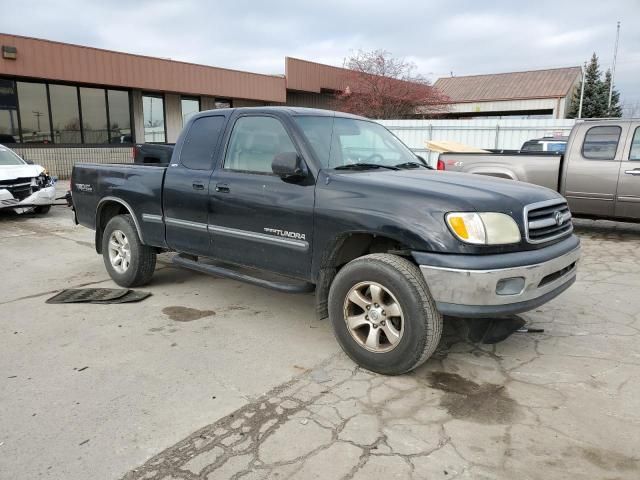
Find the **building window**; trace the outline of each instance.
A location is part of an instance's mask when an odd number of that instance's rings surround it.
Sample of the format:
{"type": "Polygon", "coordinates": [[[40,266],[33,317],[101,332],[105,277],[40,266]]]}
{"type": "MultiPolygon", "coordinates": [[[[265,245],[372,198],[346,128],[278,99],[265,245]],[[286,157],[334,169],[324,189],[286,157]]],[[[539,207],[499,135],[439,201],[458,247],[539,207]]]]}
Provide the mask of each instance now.
{"type": "Polygon", "coordinates": [[[20,142],[17,108],[17,98],[15,84],[12,80],[0,79],[0,144],[5,143],[5,144],[16,143],[20,142]]]}
{"type": "Polygon", "coordinates": [[[230,108],[232,107],[232,103],[230,99],[226,99],[216,98],[215,101],[215,108],[217,109],[226,108],[230,108]]]}
{"type": "Polygon", "coordinates": [[[200,111],[200,100],[192,98],[187,98],[183,97],[181,100],[181,105],[183,125],[187,122],[189,118],[200,111]]]}
{"type": "Polygon", "coordinates": [[[84,143],[93,144],[98,144],[107,143],[108,139],[107,117],[105,93],[103,89],[80,87],[80,95],[84,143]]]}
{"type": "Polygon", "coordinates": [[[114,90],[108,90],[109,133],[110,143],[133,143],[133,139],[131,131],[131,121],[129,95],[128,91],[114,90]]]}
{"type": "Polygon", "coordinates": [[[19,103],[19,110],[22,133],[22,138],[24,143],[47,143],[51,142],[51,135],[49,111],[47,97],[46,85],[41,83],[17,82],[17,88],[19,103]]]}
{"type": "Polygon", "coordinates": [[[78,92],[76,87],[64,85],[49,85],[49,92],[53,131],[53,142],[59,144],[75,144],[82,143],[81,129],[78,102],[78,92]]]}
{"type": "Polygon", "coordinates": [[[164,107],[164,102],[162,97],[156,96],[143,95],[142,99],[143,101],[144,138],[145,142],[154,142],[161,143],[166,142],[164,107]]]}

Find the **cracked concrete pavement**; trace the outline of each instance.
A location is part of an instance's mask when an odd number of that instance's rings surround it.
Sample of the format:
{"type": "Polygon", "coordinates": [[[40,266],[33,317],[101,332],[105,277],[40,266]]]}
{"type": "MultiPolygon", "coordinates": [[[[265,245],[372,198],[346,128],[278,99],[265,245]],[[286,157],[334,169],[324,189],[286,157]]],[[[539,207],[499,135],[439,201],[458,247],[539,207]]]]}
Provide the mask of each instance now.
{"type": "Polygon", "coordinates": [[[72,285],[110,286],[99,259],[91,251],[91,233],[64,223],[64,213],[54,212],[50,218],[0,218],[0,253],[7,279],[15,275],[20,281],[6,282],[0,297],[0,405],[0,478],[121,478],[125,480],[214,479],[413,479],[452,478],[547,479],[554,478],[631,479],[640,478],[640,342],[640,226],[608,222],[576,221],[584,252],[576,284],[556,300],[523,316],[529,326],[545,329],[543,333],[516,334],[493,346],[464,341],[451,320],[435,356],[412,374],[396,377],[379,376],[358,368],[337,349],[327,322],[315,322],[311,296],[288,296],[172,268],[164,261],[149,290],[154,295],[142,304],[123,307],[44,306],[48,293],[72,285]],[[36,246],[43,264],[29,261],[36,246]]]}

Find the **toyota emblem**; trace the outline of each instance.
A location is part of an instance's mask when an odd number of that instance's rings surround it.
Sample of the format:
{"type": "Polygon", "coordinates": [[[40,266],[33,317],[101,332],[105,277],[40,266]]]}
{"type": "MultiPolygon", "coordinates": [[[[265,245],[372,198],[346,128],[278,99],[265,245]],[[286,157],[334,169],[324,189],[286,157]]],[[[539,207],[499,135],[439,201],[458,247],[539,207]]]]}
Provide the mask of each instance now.
{"type": "Polygon", "coordinates": [[[563,224],[564,220],[562,212],[558,211],[556,211],[555,210],[554,215],[555,222],[557,226],[561,226],[563,224]]]}

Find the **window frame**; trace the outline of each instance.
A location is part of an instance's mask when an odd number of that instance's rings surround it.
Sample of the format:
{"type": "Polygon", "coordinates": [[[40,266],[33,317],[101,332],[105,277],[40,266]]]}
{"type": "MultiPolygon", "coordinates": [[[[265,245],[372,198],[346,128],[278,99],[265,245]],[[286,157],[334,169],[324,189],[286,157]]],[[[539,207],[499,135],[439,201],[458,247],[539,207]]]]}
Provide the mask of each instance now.
{"type": "Polygon", "coordinates": [[[593,161],[616,161],[616,158],[618,151],[623,128],[619,125],[595,125],[588,128],[584,135],[582,140],[581,151],[582,158],[586,160],[593,161]],[[604,158],[590,157],[586,155],[584,150],[586,142],[588,136],[590,131],[597,128],[618,128],[618,137],[615,148],[612,158],[604,158]]]}
{"type": "Polygon", "coordinates": [[[182,122],[182,126],[184,127],[189,120],[189,119],[185,120],[184,118],[183,107],[182,102],[186,100],[187,101],[196,101],[198,104],[198,111],[193,114],[192,116],[202,112],[202,105],[201,98],[196,96],[191,96],[181,95],[180,98],[180,106],[182,122]]]}
{"type": "Polygon", "coordinates": [[[82,123],[82,119],[81,106],[79,94],[79,89],[77,85],[73,85],[62,83],[47,83],[47,89],[52,130],[53,142],[51,142],[55,145],[84,145],[84,131],[82,123]],[[55,134],[53,122],[54,113],[52,108],[51,97],[51,86],[58,87],[58,86],[75,88],[76,105],[78,113],[79,128],[80,138],[80,143],[57,143],[55,140],[55,134]]]}
{"type": "Polygon", "coordinates": [[[160,144],[167,144],[167,129],[166,106],[166,99],[164,93],[151,92],[147,92],[143,91],[141,94],[142,111],[143,131],[143,138],[145,137],[144,126],[144,97],[159,98],[162,100],[163,108],[163,116],[164,138],[164,142],[146,142],[146,139],[144,139],[144,143],[160,144]]]}
{"type": "Polygon", "coordinates": [[[184,168],[190,171],[199,172],[214,171],[216,167],[216,156],[220,148],[220,143],[224,140],[226,127],[225,122],[227,121],[227,117],[222,114],[217,115],[213,114],[211,115],[206,115],[200,116],[192,121],[189,126],[189,130],[185,134],[184,139],[180,147],[179,158],[179,165],[184,168]],[[207,118],[221,118],[223,122],[221,130],[215,143],[212,147],[210,158],[210,163],[209,168],[203,169],[198,169],[185,165],[183,158],[183,152],[187,141],[189,140],[191,132],[198,120],[207,118]]]}
{"type": "Polygon", "coordinates": [[[20,131],[19,132],[20,141],[21,145],[25,145],[23,131],[20,107],[20,97],[18,89],[18,83],[20,82],[24,83],[41,84],[45,86],[45,97],[49,113],[47,117],[50,124],[50,128],[49,143],[43,143],[41,144],[35,143],[31,145],[43,145],[54,144],[53,139],[53,134],[51,120],[51,108],[49,94],[48,82],[36,79],[25,78],[17,77],[13,78],[9,77],[3,77],[14,81],[16,98],[18,121],[20,131]]]}
{"type": "Polygon", "coordinates": [[[12,83],[13,87],[13,91],[15,96],[16,106],[16,117],[18,128],[17,136],[18,140],[18,144],[23,144],[22,137],[22,130],[20,114],[20,109],[19,98],[17,90],[17,80],[12,77],[1,76],[0,78],[8,81],[12,83]]]}
{"type": "Polygon", "coordinates": [[[634,140],[637,134],[639,137],[638,147],[640,151],[640,125],[636,126],[634,130],[633,128],[633,133],[630,138],[629,147],[629,152],[627,158],[628,161],[635,162],[640,162],[640,157],[635,159],[630,158],[633,151],[634,140]]]}
{"type": "Polygon", "coordinates": [[[115,88],[105,87],[106,105],[107,111],[109,140],[108,145],[132,145],[136,143],[133,110],[133,102],[131,90],[124,89],[120,88],[115,88]],[[111,115],[109,103],[109,91],[113,91],[124,92],[127,94],[128,103],[129,119],[129,125],[130,135],[132,140],[131,143],[113,144],[111,142],[111,115]]]}
{"type": "MultiPolygon", "coordinates": [[[[45,86],[47,106],[49,111],[48,116],[51,128],[50,142],[43,145],[69,146],[71,147],[88,146],[92,147],[113,146],[108,140],[106,143],[86,143],[83,121],[82,103],[80,97],[80,88],[84,88],[103,89],[105,97],[105,109],[106,109],[108,132],[110,132],[110,118],[108,94],[109,90],[124,92],[127,94],[129,111],[129,118],[132,142],[118,145],[132,145],[136,143],[134,123],[134,110],[132,90],[126,88],[64,81],[35,79],[26,77],[20,77],[8,75],[0,75],[0,78],[6,80],[13,82],[16,100],[19,144],[24,145],[24,140],[22,124],[22,120],[20,112],[20,97],[18,93],[17,86],[18,82],[41,84],[45,86]],[[51,108],[50,85],[69,86],[75,88],[78,107],[80,126],[81,143],[68,144],[55,142],[53,128],[53,113],[51,108]]],[[[163,100],[163,113],[165,117],[165,141],[166,139],[166,108],[163,100]]],[[[143,92],[142,95],[148,95],[143,92]]]]}
{"type": "Polygon", "coordinates": [[[278,116],[266,113],[245,113],[237,116],[231,123],[228,135],[225,139],[224,155],[222,155],[220,169],[224,171],[245,174],[267,176],[277,177],[277,175],[271,171],[267,172],[254,171],[250,170],[243,170],[228,168],[225,166],[232,138],[236,125],[241,119],[248,118],[256,118],[261,117],[272,118],[280,124],[289,138],[297,154],[306,166],[306,162],[300,152],[300,149],[295,140],[289,127],[278,116]]]}

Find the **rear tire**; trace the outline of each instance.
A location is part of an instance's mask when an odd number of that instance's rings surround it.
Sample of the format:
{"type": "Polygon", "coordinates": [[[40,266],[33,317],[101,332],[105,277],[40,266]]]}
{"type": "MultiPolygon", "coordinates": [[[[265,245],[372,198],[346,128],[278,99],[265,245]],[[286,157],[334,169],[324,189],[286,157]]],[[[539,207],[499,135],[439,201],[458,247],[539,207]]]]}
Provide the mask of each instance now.
{"type": "Polygon", "coordinates": [[[37,214],[46,214],[50,211],[51,207],[51,205],[40,205],[42,206],[37,206],[34,208],[34,212],[37,214]]]}
{"type": "Polygon", "coordinates": [[[156,263],[156,254],[153,248],[142,244],[136,230],[135,223],[130,215],[117,215],[110,220],[104,230],[102,238],[102,252],[105,266],[110,276],[114,282],[123,287],[133,287],[145,285],[150,281],[154,272],[156,263]]]}
{"type": "Polygon", "coordinates": [[[355,259],[340,270],[332,283],[329,294],[329,315],[336,338],[347,355],[355,362],[368,370],[387,375],[399,375],[412,370],[427,360],[437,348],[442,332],[442,316],[437,310],[426,283],[418,267],[404,258],[389,254],[372,254],[355,259]]]}

